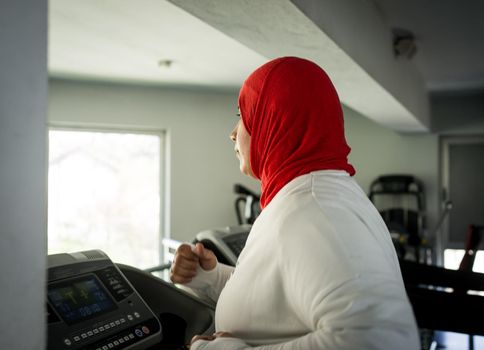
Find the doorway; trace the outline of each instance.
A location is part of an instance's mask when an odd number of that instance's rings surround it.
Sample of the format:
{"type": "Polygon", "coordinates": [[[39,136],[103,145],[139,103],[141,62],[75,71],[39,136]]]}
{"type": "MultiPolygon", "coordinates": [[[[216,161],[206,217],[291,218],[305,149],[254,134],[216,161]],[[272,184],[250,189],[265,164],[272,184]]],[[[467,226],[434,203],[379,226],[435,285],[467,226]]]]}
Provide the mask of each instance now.
{"type": "MultiPolygon", "coordinates": [[[[464,250],[466,238],[469,225],[484,226],[484,136],[455,136],[441,138],[442,171],[441,175],[442,181],[442,203],[449,200],[453,203],[442,232],[439,253],[441,254],[446,250],[464,250]]],[[[476,260],[475,266],[484,263],[476,260]]],[[[442,254],[439,261],[443,261],[442,254]]]]}

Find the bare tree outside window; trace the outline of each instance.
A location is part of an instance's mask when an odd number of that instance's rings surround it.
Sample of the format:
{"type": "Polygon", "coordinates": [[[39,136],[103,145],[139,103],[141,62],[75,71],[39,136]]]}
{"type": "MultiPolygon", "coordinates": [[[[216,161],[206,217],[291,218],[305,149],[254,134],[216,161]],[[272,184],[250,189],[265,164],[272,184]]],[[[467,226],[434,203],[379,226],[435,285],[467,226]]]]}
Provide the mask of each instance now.
{"type": "Polygon", "coordinates": [[[162,135],[68,130],[49,130],[48,244],[49,254],[94,249],[101,249],[110,256],[113,261],[144,268],[160,264],[160,167],[161,139],[162,135]]]}

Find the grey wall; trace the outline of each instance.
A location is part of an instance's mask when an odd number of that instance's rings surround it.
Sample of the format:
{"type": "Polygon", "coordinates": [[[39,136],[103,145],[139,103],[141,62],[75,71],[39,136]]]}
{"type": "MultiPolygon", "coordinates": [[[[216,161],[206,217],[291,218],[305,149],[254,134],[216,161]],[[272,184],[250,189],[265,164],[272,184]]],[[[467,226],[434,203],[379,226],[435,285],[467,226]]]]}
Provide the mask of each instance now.
{"type": "Polygon", "coordinates": [[[19,350],[44,349],[45,339],[45,292],[46,216],[47,212],[46,193],[47,182],[46,175],[46,149],[47,53],[47,0],[8,0],[2,2],[0,14],[0,197],[0,297],[1,301],[0,326],[0,349],[19,350]]]}
{"type": "MultiPolygon", "coordinates": [[[[49,122],[57,125],[112,126],[158,130],[163,129],[169,131],[171,146],[171,233],[175,239],[190,240],[196,232],[202,229],[237,223],[233,207],[235,197],[232,192],[232,184],[241,182],[258,191],[258,183],[241,175],[233,151],[233,146],[227,136],[236,120],[235,114],[237,93],[187,91],[165,88],[124,86],[51,80],[50,85],[49,122]]],[[[392,173],[410,173],[420,178],[426,185],[431,222],[436,214],[438,166],[438,138],[434,135],[417,135],[399,134],[379,126],[356,112],[345,108],[347,139],[353,149],[350,159],[357,169],[356,178],[366,192],[372,180],[381,174],[392,173]]]]}
{"type": "Polygon", "coordinates": [[[431,95],[432,109],[432,130],[444,134],[460,135],[471,134],[484,134],[484,91],[469,91],[465,92],[455,93],[449,92],[445,93],[441,92],[436,92],[431,95]]]}
{"type": "Polygon", "coordinates": [[[189,91],[163,88],[127,86],[51,80],[50,84],[49,103],[49,123],[55,125],[114,127],[124,129],[167,130],[169,139],[169,151],[171,159],[168,170],[171,180],[169,207],[171,211],[171,237],[180,240],[192,240],[195,234],[203,229],[236,224],[233,188],[234,183],[242,183],[254,190],[258,190],[258,183],[240,174],[233,149],[233,145],[228,136],[237,121],[237,93],[189,91]]]}
{"type": "Polygon", "coordinates": [[[427,228],[433,228],[436,223],[439,212],[438,194],[439,182],[439,137],[434,134],[401,134],[387,129],[363,117],[353,110],[345,108],[345,122],[347,139],[352,149],[350,160],[355,167],[357,172],[355,176],[361,187],[368,193],[371,182],[380,175],[387,174],[411,174],[423,181],[427,206],[427,228]]]}

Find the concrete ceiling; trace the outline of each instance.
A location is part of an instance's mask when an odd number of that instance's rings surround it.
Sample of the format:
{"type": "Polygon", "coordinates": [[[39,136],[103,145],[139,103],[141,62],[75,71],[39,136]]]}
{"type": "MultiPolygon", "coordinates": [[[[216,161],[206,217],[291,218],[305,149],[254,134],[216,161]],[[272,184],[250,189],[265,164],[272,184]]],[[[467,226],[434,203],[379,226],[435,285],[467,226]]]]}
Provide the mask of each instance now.
{"type": "Polygon", "coordinates": [[[264,57],[165,0],[49,0],[49,74],[53,77],[149,84],[207,87],[221,89],[236,89],[251,71],[266,61],[264,57]],[[171,65],[159,64],[165,60],[172,61],[171,65]]]}
{"type": "Polygon", "coordinates": [[[418,70],[422,75],[426,86],[429,91],[459,91],[484,90],[484,1],[478,0],[457,1],[453,0],[373,0],[380,12],[382,18],[390,28],[400,28],[407,29],[413,32],[416,38],[417,52],[413,60],[418,70]]]}
{"type": "Polygon", "coordinates": [[[238,89],[247,75],[254,69],[271,58],[286,55],[297,55],[312,59],[321,65],[331,76],[343,103],[382,125],[398,131],[425,131],[429,129],[428,93],[431,89],[484,88],[484,60],[474,57],[483,53],[482,22],[473,20],[482,8],[477,1],[471,6],[452,5],[459,2],[430,0],[423,3],[417,0],[367,1],[341,0],[170,0],[49,0],[49,72],[52,77],[177,86],[195,86],[201,88],[238,89]],[[411,30],[416,35],[418,52],[411,60],[394,57],[391,30],[396,26],[411,30]],[[461,8],[455,14],[455,22],[470,23],[444,30],[446,17],[452,15],[452,8],[461,8]],[[473,48],[463,43],[462,35],[473,37],[473,48]],[[454,46],[445,41],[442,35],[451,39],[454,46]],[[459,48],[459,53],[449,50],[449,46],[459,48]],[[437,10],[442,2],[446,10],[437,10]],[[165,60],[173,63],[167,65],[159,62],[165,60]]]}

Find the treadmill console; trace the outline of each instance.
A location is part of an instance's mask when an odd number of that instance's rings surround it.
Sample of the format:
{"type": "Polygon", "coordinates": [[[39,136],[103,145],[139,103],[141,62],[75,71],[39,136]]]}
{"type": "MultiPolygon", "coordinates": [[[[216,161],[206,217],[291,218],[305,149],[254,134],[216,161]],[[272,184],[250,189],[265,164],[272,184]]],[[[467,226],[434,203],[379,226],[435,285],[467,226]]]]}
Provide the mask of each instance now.
{"type": "Polygon", "coordinates": [[[75,350],[79,349],[86,350],[145,349],[160,342],[162,338],[162,329],[158,319],[116,265],[102,251],[95,250],[76,253],[49,255],[48,260],[47,310],[48,314],[48,350],[75,350]]]}

